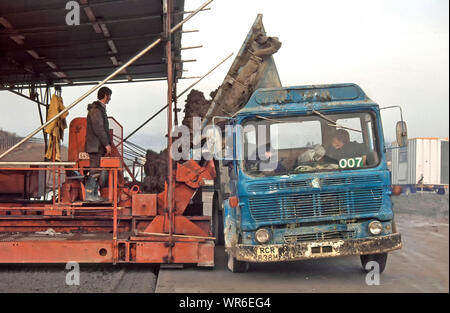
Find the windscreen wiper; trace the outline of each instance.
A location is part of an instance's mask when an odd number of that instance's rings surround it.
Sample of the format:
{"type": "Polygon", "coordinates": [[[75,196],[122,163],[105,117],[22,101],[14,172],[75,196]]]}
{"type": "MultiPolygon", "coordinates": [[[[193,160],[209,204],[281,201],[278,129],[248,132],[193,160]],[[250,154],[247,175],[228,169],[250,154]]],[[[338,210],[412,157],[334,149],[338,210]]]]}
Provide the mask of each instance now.
{"type": "Polygon", "coordinates": [[[331,119],[327,117],[321,113],[315,110],[312,110],[312,113],[318,116],[331,123],[331,124],[332,125],[328,124],[329,126],[333,126],[337,128],[345,129],[357,132],[362,133],[362,131],[355,129],[340,125],[339,125],[334,121],[331,119]]]}

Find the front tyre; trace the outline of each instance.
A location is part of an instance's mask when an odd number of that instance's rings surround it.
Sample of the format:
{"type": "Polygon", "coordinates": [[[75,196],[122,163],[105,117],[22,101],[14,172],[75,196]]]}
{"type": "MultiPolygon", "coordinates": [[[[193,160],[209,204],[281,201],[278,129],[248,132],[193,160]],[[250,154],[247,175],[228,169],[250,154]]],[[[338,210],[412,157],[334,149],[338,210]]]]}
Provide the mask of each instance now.
{"type": "Polygon", "coordinates": [[[370,262],[374,262],[378,263],[379,273],[381,274],[384,270],[386,266],[388,253],[380,253],[382,254],[377,254],[361,255],[360,257],[362,266],[364,271],[367,273],[373,270],[374,270],[374,264],[367,264],[370,262]]]}

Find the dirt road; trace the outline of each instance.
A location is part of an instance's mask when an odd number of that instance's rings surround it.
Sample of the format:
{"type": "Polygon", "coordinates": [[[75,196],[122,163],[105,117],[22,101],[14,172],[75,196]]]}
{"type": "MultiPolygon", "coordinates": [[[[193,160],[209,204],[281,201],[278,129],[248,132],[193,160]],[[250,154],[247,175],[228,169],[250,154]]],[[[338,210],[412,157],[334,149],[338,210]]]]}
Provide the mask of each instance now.
{"type": "Polygon", "coordinates": [[[397,225],[402,235],[403,249],[389,253],[386,271],[380,276],[380,285],[366,285],[366,275],[362,270],[359,257],[346,257],[330,259],[311,260],[287,263],[253,264],[248,272],[243,274],[233,274],[227,270],[223,249],[216,249],[216,269],[208,271],[196,268],[186,268],[182,270],[161,270],[158,277],[156,292],[200,292],[204,293],[215,292],[250,292],[254,293],[269,292],[295,293],[302,292],[449,292],[449,249],[448,196],[440,196],[432,194],[418,194],[394,198],[397,225]]]}

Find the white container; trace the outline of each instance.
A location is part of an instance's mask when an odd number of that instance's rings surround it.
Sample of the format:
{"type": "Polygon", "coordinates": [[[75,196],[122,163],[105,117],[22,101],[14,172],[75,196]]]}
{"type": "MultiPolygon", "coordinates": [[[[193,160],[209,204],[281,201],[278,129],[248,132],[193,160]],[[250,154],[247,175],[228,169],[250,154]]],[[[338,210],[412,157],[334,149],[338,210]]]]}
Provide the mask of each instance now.
{"type": "Polygon", "coordinates": [[[393,185],[448,185],[449,181],[449,145],[448,138],[410,138],[407,147],[398,148],[396,144],[392,150],[392,161],[391,168],[393,185]]]}

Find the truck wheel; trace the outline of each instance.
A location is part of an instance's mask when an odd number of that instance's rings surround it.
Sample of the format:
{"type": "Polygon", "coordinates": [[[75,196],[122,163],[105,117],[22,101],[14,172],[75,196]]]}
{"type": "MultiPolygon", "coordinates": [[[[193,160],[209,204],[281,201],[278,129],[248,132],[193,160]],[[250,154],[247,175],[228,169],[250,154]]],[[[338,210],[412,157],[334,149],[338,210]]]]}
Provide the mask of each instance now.
{"type": "Polygon", "coordinates": [[[227,266],[230,271],[234,273],[243,273],[248,271],[250,266],[249,262],[241,261],[237,260],[230,254],[228,254],[228,261],[227,266]]]}
{"type": "Polygon", "coordinates": [[[388,253],[380,253],[382,254],[377,254],[361,255],[360,257],[362,266],[364,271],[367,273],[373,270],[373,268],[370,264],[367,268],[368,263],[373,261],[378,263],[379,267],[379,273],[381,274],[384,270],[386,266],[388,253]]]}
{"type": "Polygon", "coordinates": [[[213,224],[212,222],[213,235],[216,239],[215,238],[214,242],[216,246],[224,245],[224,234],[223,217],[220,209],[219,208],[219,204],[217,195],[215,194],[213,198],[213,224]]]}

